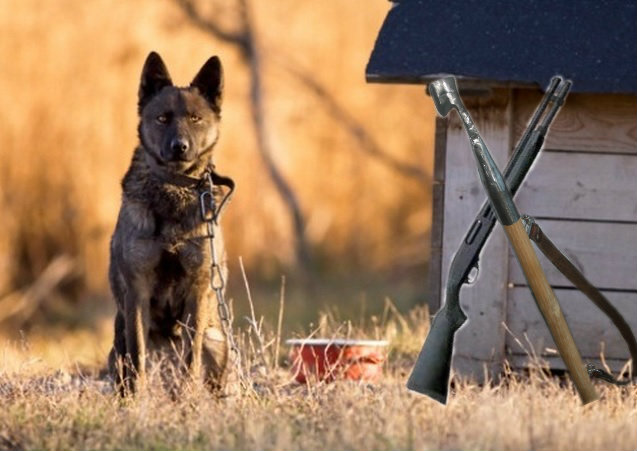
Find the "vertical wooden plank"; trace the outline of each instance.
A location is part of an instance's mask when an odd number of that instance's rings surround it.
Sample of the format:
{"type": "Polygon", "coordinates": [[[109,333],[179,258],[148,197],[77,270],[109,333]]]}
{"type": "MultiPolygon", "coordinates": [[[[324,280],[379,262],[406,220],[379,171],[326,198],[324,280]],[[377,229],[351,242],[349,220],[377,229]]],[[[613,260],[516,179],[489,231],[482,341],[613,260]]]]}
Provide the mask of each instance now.
{"type": "Polygon", "coordinates": [[[441,302],[442,255],[442,251],[444,227],[444,197],[445,175],[446,144],[447,138],[447,119],[438,117],[436,119],[434,154],[433,202],[433,206],[431,236],[431,246],[429,268],[429,288],[428,303],[430,312],[434,313],[440,308],[441,302]]]}
{"type": "MultiPolygon", "coordinates": [[[[482,380],[485,364],[489,374],[494,375],[500,372],[505,350],[505,336],[502,324],[506,317],[506,287],[508,275],[508,250],[506,238],[500,225],[496,226],[481,255],[479,276],[473,285],[463,287],[461,291],[461,304],[470,319],[457,333],[453,364],[455,371],[482,380]]],[[[487,198],[479,179],[467,136],[456,113],[451,113],[447,133],[444,228],[441,284],[443,297],[450,264],[454,254],[482,204],[487,198]]],[[[495,91],[490,101],[472,106],[470,102],[466,102],[475,121],[494,159],[500,168],[504,168],[509,155],[512,117],[511,94],[509,90],[495,91]]]]}

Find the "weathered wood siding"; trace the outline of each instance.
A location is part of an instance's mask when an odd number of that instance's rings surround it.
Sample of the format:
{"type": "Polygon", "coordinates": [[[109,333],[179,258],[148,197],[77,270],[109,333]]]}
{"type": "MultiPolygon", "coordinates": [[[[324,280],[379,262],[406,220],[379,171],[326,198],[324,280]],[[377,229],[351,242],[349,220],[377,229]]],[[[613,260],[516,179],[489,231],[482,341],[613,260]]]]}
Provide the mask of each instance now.
{"type": "MultiPolygon", "coordinates": [[[[634,96],[571,94],[551,128],[543,150],[519,191],[516,201],[521,213],[533,216],[556,244],[610,300],[620,310],[637,334],[637,100],[634,96]]],[[[460,302],[471,320],[458,332],[454,357],[454,369],[481,379],[485,363],[490,373],[497,373],[505,357],[517,367],[528,364],[528,352],[543,356],[554,368],[564,368],[563,362],[554,353],[555,346],[528,288],[519,264],[515,259],[501,227],[497,225],[481,256],[479,277],[475,283],[462,289],[460,302]]],[[[456,249],[485,198],[466,135],[455,112],[447,122],[446,147],[437,147],[437,162],[443,157],[444,178],[438,181],[444,195],[434,210],[434,220],[442,228],[435,236],[441,253],[438,274],[432,272],[433,307],[443,302],[448,269],[456,249]]],[[[628,350],[608,319],[541,255],[540,260],[561,304],[580,351],[586,361],[598,362],[601,349],[614,370],[622,367],[629,357],[628,350]]],[[[496,162],[502,170],[514,146],[541,97],[540,93],[527,90],[497,90],[491,99],[468,99],[467,104],[496,162]]]]}
{"type": "MultiPolygon", "coordinates": [[[[555,243],[574,263],[607,297],[624,316],[637,334],[637,99],[633,96],[572,94],[568,99],[550,130],[542,154],[521,188],[517,200],[521,211],[534,217],[555,243]]],[[[548,279],[554,288],[584,361],[596,363],[602,351],[612,369],[619,370],[630,357],[627,347],[609,319],[600,311],[545,259],[540,257],[548,279]]],[[[507,324],[515,337],[507,333],[506,346],[514,365],[525,365],[528,359],[527,350],[548,359],[553,368],[564,369],[563,361],[554,354],[555,345],[536,307],[519,265],[510,252],[507,324]]],[[[526,125],[526,120],[541,98],[539,94],[521,90],[514,93],[514,140],[520,136],[526,125]]]]}

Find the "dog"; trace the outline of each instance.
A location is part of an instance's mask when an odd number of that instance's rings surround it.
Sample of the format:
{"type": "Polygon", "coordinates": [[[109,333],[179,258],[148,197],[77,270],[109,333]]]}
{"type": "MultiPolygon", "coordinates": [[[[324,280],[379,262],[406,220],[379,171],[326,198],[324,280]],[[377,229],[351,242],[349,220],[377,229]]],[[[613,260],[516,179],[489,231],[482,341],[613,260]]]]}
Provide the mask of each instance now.
{"type": "MultiPolygon", "coordinates": [[[[146,59],[142,72],[138,95],[139,143],[133,154],[132,161],[121,183],[123,195],[117,222],[110,245],[109,283],[118,308],[114,323],[114,342],[109,357],[109,368],[121,393],[134,392],[146,383],[147,361],[152,351],[158,349],[179,349],[190,375],[214,390],[220,390],[226,381],[229,349],[228,340],[218,312],[216,293],[211,287],[211,253],[207,236],[207,226],[200,212],[200,194],[206,187],[206,173],[216,175],[212,161],[213,150],[218,140],[223,88],[223,70],[219,57],[213,56],[203,65],[188,87],[174,87],[165,64],[157,53],[151,52],[146,59]]],[[[221,229],[214,223],[215,246],[224,278],[227,274],[221,229]]],[[[220,188],[215,186],[214,197],[220,196],[220,188]]]]}

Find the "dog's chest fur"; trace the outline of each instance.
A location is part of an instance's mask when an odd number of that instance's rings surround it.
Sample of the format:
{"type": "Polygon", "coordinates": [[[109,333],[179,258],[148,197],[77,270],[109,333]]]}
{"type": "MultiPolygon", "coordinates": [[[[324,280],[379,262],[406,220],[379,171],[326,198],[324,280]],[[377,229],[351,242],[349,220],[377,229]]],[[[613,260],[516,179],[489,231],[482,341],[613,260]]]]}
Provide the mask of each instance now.
{"type": "MultiPolygon", "coordinates": [[[[133,163],[122,182],[124,201],[122,206],[123,214],[129,221],[138,225],[136,233],[121,237],[124,246],[140,246],[149,252],[140,252],[138,265],[149,265],[148,270],[153,276],[154,282],[150,288],[150,330],[164,336],[173,335],[178,320],[182,320],[184,309],[189,297],[196,296],[200,297],[208,294],[210,256],[207,238],[207,228],[201,217],[199,195],[201,191],[194,187],[177,186],[166,182],[156,175],[150,167],[144,163],[143,154],[137,151],[133,163]]],[[[218,236],[216,243],[221,247],[222,243],[218,236]]],[[[220,232],[215,225],[215,236],[220,232]]],[[[134,261],[128,263],[135,265],[134,261]]]]}
{"type": "Polygon", "coordinates": [[[199,212],[199,192],[194,188],[175,185],[162,180],[144,160],[143,150],[137,148],[132,163],[122,182],[123,191],[125,198],[143,204],[153,215],[155,222],[154,236],[173,237],[183,235],[202,225],[199,212]]]}

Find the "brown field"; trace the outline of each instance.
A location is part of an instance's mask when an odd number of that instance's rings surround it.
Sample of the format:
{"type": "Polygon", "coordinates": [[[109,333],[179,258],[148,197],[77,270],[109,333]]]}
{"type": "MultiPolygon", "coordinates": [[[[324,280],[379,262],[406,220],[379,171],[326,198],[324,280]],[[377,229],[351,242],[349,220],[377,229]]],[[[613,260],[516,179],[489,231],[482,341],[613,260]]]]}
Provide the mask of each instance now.
{"type": "MultiPolygon", "coordinates": [[[[232,267],[241,255],[251,276],[278,284],[281,272],[294,273],[293,236],[288,215],[259,158],[250,119],[248,68],[242,63],[237,49],[196,28],[174,1],[107,2],[0,0],[0,56],[4,62],[0,77],[0,112],[2,120],[0,155],[0,211],[4,212],[3,232],[0,236],[0,295],[30,284],[54,257],[63,253],[76,259],[78,280],[62,294],[82,300],[106,293],[108,241],[114,227],[120,196],[119,182],[128,165],[137,139],[136,97],[142,64],[150,49],[162,54],[176,83],[186,85],[209,56],[219,54],[226,72],[223,127],[216,163],[220,171],[235,178],[239,188],[225,219],[232,267]]],[[[428,175],[432,164],[433,109],[418,86],[365,84],[364,70],[376,35],[389,4],[379,0],[363,7],[348,1],[315,3],[251,1],[256,35],[261,51],[266,117],[274,160],[297,195],[306,221],[306,236],[315,255],[314,270],[321,273],[348,273],[353,266],[374,273],[426,267],[430,218],[430,183],[400,174],[378,158],[368,155],[354,132],[336,116],[326,96],[335,101],[390,158],[415,166],[428,175]],[[308,89],[297,73],[304,74],[325,90],[323,97],[308,89]]],[[[234,28],[225,7],[201,8],[205,17],[219,18],[223,27],[234,28]]]]}
{"type": "MultiPolygon", "coordinates": [[[[185,390],[178,401],[172,400],[153,374],[148,391],[134,399],[120,400],[105,381],[96,378],[97,362],[103,362],[110,338],[106,327],[96,333],[51,340],[55,335],[29,342],[6,344],[0,347],[0,449],[67,449],[266,450],[373,450],[394,449],[417,450],[634,450],[637,445],[637,387],[624,388],[598,384],[601,400],[583,407],[571,383],[548,375],[540,364],[524,375],[507,372],[501,381],[480,386],[472,381],[456,379],[447,407],[405,389],[404,383],[414,357],[427,330],[427,311],[415,310],[406,318],[392,312],[361,329],[352,326],[351,334],[391,340],[390,358],[385,367],[386,377],[378,384],[341,381],[329,384],[313,383],[302,385],[292,382],[285,358],[275,367],[273,345],[267,345],[275,336],[266,325],[261,335],[268,367],[255,354],[259,341],[253,331],[242,330],[244,366],[251,369],[250,382],[253,388],[229,399],[215,400],[204,390],[194,387],[185,390]],[[75,359],[85,362],[76,366],[75,359]]],[[[327,315],[318,320],[324,336],[343,334],[348,326],[327,315]]]]}
{"type": "MultiPolygon", "coordinates": [[[[176,83],[186,85],[211,54],[220,55],[226,74],[222,132],[216,163],[219,171],[236,179],[238,190],[224,217],[231,274],[238,274],[238,261],[241,256],[255,291],[269,293],[275,300],[281,274],[288,276],[290,324],[303,325],[315,317],[318,309],[337,304],[345,312],[358,315],[361,298],[372,310],[381,308],[384,297],[390,295],[402,310],[424,302],[431,208],[431,180],[434,113],[420,86],[366,84],[363,73],[377,32],[389,6],[384,0],[370,2],[364,8],[355,2],[250,1],[256,39],[261,51],[264,105],[272,157],[296,195],[306,222],[305,233],[313,257],[308,278],[298,277],[290,217],[259,156],[250,119],[248,69],[236,48],[197,28],[173,0],[125,2],[33,1],[0,0],[0,57],[4,62],[0,77],[0,139],[0,210],[3,214],[3,231],[0,235],[0,311],[3,298],[20,296],[33,285],[56,257],[71,256],[74,270],[35,302],[33,312],[8,318],[0,312],[0,328],[27,329],[40,321],[87,326],[114,311],[107,284],[108,241],[113,230],[120,202],[120,183],[137,141],[137,92],[142,63],[151,49],[161,53],[176,83]],[[392,167],[395,162],[420,170],[425,179],[408,176],[392,167]]],[[[218,20],[228,30],[237,29],[229,2],[198,2],[204,18],[218,20]]],[[[230,277],[231,292],[241,289],[241,278],[230,277]]]]}

